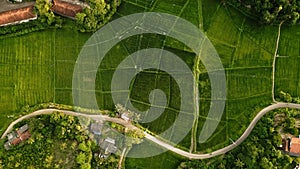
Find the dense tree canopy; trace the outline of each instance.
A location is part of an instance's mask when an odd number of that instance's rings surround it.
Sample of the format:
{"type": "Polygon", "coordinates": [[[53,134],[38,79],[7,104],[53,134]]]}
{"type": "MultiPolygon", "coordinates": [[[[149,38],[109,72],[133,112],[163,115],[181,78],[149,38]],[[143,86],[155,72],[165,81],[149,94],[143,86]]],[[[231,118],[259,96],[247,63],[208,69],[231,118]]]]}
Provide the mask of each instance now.
{"type": "Polygon", "coordinates": [[[216,157],[211,159],[201,160],[191,160],[181,163],[178,169],[192,169],[201,168],[205,169],[224,168],[238,169],[243,168],[255,168],[268,169],[272,168],[276,169],[287,168],[293,168],[300,162],[300,158],[292,157],[284,153],[278,148],[282,142],[281,135],[278,133],[283,126],[283,132],[287,129],[293,128],[298,132],[298,128],[295,128],[294,118],[298,118],[300,116],[298,110],[286,109],[279,109],[278,111],[272,112],[265,117],[262,118],[257,124],[247,139],[239,146],[224,155],[216,157]],[[284,117],[281,123],[275,125],[274,120],[279,114],[284,117]]]}
{"type": "Polygon", "coordinates": [[[76,21],[79,26],[79,30],[83,32],[86,32],[95,31],[99,29],[111,19],[111,18],[115,13],[117,9],[121,2],[121,0],[107,0],[109,1],[101,0],[88,0],[88,5],[89,3],[90,8],[84,8],[83,12],[76,15],[76,21]]]}
{"type": "Polygon", "coordinates": [[[92,156],[93,152],[92,151],[95,147],[94,143],[89,138],[86,132],[81,129],[78,119],[73,116],[66,115],[62,113],[57,112],[50,115],[46,115],[40,116],[26,120],[17,125],[17,127],[26,123],[30,126],[31,137],[27,140],[18,145],[14,146],[9,150],[4,150],[4,145],[3,147],[4,139],[0,144],[0,168],[50,168],[82,168],[87,169],[91,167],[92,156]]]}
{"type": "Polygon", "coordinates": [[[52,6],[52,2],[51,4],[50,1],[44,0],[36,0],[35,9],[36,13],[38,14],[38,18],[41,23],[48,23],[46,24],[51,25],[55,23],[56,22],[62,22],[59,19],[59,17],[56,17],[52,11],[50,10],[52,6]]]}
{"type": "Polygon", "coordinates": [[[263,23],[267,23],[269,24],[274,23],[278,23],[283,21],[295,24],[299,21],[300,15],[300,1],[298,0],[241,0],[229,0],[226,2],[228,2],[232,5],[241,9],[249,14],[254,16],[260,19],[263,23]]]}

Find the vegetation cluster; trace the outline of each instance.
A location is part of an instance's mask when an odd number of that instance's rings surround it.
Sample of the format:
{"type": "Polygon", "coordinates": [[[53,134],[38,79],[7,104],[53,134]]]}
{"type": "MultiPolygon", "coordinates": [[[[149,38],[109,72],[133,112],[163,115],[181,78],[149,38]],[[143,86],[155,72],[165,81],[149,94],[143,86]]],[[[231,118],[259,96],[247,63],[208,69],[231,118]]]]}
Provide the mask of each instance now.
{"type": "Polygon", "coordinates": [[[300,1],[296,0],[242,0],[244,1],[236,0],[228,0],[229,3],[238,8],[253,16],[262,22],[268,24],[279,23],[283,21],[285,21],[289,23],[294,24],[298,22],[300,17],[300,1]]]}
{"type": "Polygon", "coordinates": [[[287,133],[292,134],[296,136],[300,130],[295,125],[295,119],[299,119],[299,110],[289,109],[280,109],[270,113],[259,121],[247,139],[239,146],[224,155],[210,159],[202,160],[191,160],[182,162],[178,167],[178,169],[182,169],[201,168],[203,169],[226,168],[238,169],[243,168],[259,168],[263,169],[276,168],[291,168],[291,166],[296,166],[300,161],[300,157],[292,157],[286,154],[281,150],[280,146],[282,143],[282,135],[287,133]],[[278,116],[282,117],[279,123],[278,121],[278,116]]]}

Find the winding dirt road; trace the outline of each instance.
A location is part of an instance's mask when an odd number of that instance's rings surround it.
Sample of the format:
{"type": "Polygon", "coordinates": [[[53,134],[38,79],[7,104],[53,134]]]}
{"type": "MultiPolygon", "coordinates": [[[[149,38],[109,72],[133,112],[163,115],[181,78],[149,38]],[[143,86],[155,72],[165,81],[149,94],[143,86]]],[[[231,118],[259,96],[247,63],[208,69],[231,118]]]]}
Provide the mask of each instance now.
{"type": "MultiPolygon", "coordinates": [[[[195,154],[188,152],[182,150],[162,141],[157,138],[156,137],[144,132],[145,134],[145,138],[151,141],[168,150],[178,154],[185,157],[192,159],[205,159],[217,156],[223,154],[224,154],[230,151],[242,143],[249,135],[257,123],[264,115],[273,110],[280,108],[293,108],[300,109],[300,104],[284,103],[274,103],[274,104],[267,107],[263,109],[257,114],[248,127],[239,139],[232,143],[232,144],[208,154],[195,154]]],[[[140,130],[129,122],[127,122],[119,118],[113,118],[106,115],[92,115],[79,113],[71,111],[62,110],[54,109],[42,109],[44,110],[39,110],[27,115],[23,116],[11,123],[7,129],[3,134],[1,138],[3,139],[10,131],[12,131],[14,125],[25,119],[27,119],[38,115],[49,114],[50,114],[56,111],[62,112],[68,115],[87,117],[95,119],[100,119],[108,121],[117,123],[130,128],[140,130]]]]}
{"type": "Polygon", "coordinates": [[[280,108],[293,108],[300,109],[300,104],[284,103],[276,103],[274,104],[269,106],[261,110],[255,117],[240,138],[230,145],[227,146],[223,148],[207,154],[196,154],[190,153],[174,147],[148,134],[147,133],[146,138],[167,149],[182,156],[192,159],[205,159],[217,156],[223,154],[224,154],[230,151],[242,143],[249,135],[257,123],[264,115],[273,110],[280,108]]]}

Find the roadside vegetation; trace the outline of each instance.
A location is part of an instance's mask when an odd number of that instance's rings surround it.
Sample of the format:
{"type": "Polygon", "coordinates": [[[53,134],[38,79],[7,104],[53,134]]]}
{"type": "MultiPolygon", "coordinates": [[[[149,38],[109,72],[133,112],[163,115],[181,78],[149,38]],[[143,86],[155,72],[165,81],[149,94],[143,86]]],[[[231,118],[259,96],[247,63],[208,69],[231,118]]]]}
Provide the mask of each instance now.
{"type": "Polygon", "coordinates": [[[90,169],[93,156],[92,149],[96,150],[96,145],[89,138],[87,133],[82,128],[77,118],[57,112],[50,115],[43,115],[36,118],[32,118],[21,122],[19,125],[24,124],[28,124],[30,128],[31,137],[26,141],[16,146],[14,146],[9,150],[4,150],[3,144],[1,144],[1,154],[0,158],[2,162],[2,168],[75,168],[90,169]]]}
{"type": "MultiPolygon", "coordinates": [[[[24,141],[17,145],[12,146],[9,150],[4,150],[4,144],[7,139],[2,139],[0,143],[0,168],[49,168],[75,168],[86,169],[99,167],[102,168],[118,168],[119,156],[111,154],[106,158],[102,158],[99,154],[107,150],[100,149],[101,139],[102,141],[107,137],[115,138],[120,137],[119,139],[116,139],[117,153],[120,153],[122,147],[131,148],[133,144],[140,144],[144,135],[142,132],[128,129],[118,124],[108,122],[108,124],[104,123],[105,127],[100,136],[95,135],[87,130],[93,119],[78,119],[76,116],[68,115],[58,111],[48,115],[40,115],[22,121],[14,126],[16,129],[24,124],[28,124],[31,136],[28,140],[24,141]],[[125,134],[129,138],[121,138],[118,134],[119,133],[125,134]],[[86,122],[83,126],[82,120],[86,122]]],[[[58,107],[72,109],[71,106],[58,105],[54,104],[43,104],[38,107],[45,107],[51,105],[51,107],[58,107]]]]}
{"type": "MultiPolygon", "coordinates": [[[[278,30],[277,26],[271,26],[285,18],[281,14],[285,8],[270,22],[271,25],[262,25],[244,15],[233,5],[217,0],[189,0],[183,1],[175,0],[147,0],[143,1],[127,0],[121,3],[115,15],[106,11],[114,5],[102,2],[92,7],[101,9],[94,14],[88,9],[77,15],[77,23],[61,18],[64,22],[61,29],[50,29],[46,26],[41,26],[40,32],[27,33],[38,30],[30,26],[40,21],[35,21],[0,29],[1,35],[8,34],[14,32],[13,36],[0,36],[0,76],[1,80],[0,89],[0,119],[3,119],[0,128],[3,132],[10,122],[15,118],[20,115],[19,110],[25,105],[34,105],[39,103],[52,102],[73,105],[72,90],[72,80],[74,65],[80,50],[92,33],[80,33],[73,28],[77,28],[84,32],[94,31],[107,22],[95,19],[103,18],[102,14],[113,19],[130,14],[140,12],[163,12],[179,16],[191,22],[205,33],[212,42],[219,54],[225,69],[227,78],[228,97],[224,115],[214,135],[204,143],[197,143],[196,152],[209,152],[223,147],[232,143],[230,139],[235,140],[240,137],[256,113],[272,102],[271,85],[272,64],[278,30]]],[[[111,97],[110,85],[113,74],[119,63],[130,54],[138,50],[149,48],[163,48],[177,54],[192,70],[195,56],[186,46],[174,39],[167,37],[151,34],[133,36],[119,43],[112,48],[99,67],[95,84],[98,104],[101,109],[114,110],[114,104],[111,97]]],[[[169,127],[174,122],[180,108],[180,93],[178,85],[170,75],[158,70],[145,70],[137,75],[132,81],[130,98],[134,106],[140,110],[146,110],[150,107],[148,97],[151,90],[158,88],[165,92],[169,103],[163,114],[153,122],[141,125],[155,134],[159,134],[169,127]]],[[[281,91],[285,91],[296,97],[299,93],[298,67],[299,45],[298,35],[299,25],[293,26],[283,26],[278,52],[281,57],[277,59],[275,84],[278,98],[281,91]]],[[[255,158],[258,166],[272,161],[272,165],[281,164],[278,160],[282,160],[293,166],[294,162],[290,162],[290,158],[284,156],[279,158],[277,152],[266,152],[272,151],[275,144],[271,140],[276,133],[271,132],[264,137],[252,134],[246,142],[236,150],[213,160],[225,159],[232,162],[232,167],[241,160],[244,165],[255,158]],[[253,154],[247,148],[247,144],[265,145],[263,154],[267,157],[268,162],[259,154],[253,154]],[[244,151],[248,153],[243,157],[238,151],[244,151]],[[257,141],[250,141],[256,137],[257,141]]],[[[125,163],[127,168],[163,168],[170,169],[178,166],[182,159],[174,154],[168,152],[157,156],[144,159],[126,159],[125,163]]],[[[197,137],[201,130],[210,106],[210,82],[204,66],[200,63],[200,74],[199,81],[200,103],[199,122],[197,126],[197,137]]],[[[45,24],[61,23],[52,20],[52,14],[47,14],[50,10],[46,10],[43,20],[45,24]]],[[[191,139],[190,134],[178,145],[186,149],[190,149],[191,139]]],[[[270,126],[266,126],[260,123],[258,128],[268,131],[270,126]]],[[[269,120],[265,119],[266,124],[273,125],[269,120]]],[[[111,124],[118,129],[123,130],[120,126],[111,124]]],[[[192,163],[203,164],[200,160],[192,163]]],[[[114,4],[120,1],[109,1],[114,4]]],[[[285,21],[292,23],[293,19],[285,21]]],[[[210,162],[214,161],[206,160],[202,162],[210,162]]],[[[97,2],[91,0],[91,4],[97,2]]]]}
{"type": "Polygon", "coordinates": [[[240,145],[231,151],[223,155],[211,159],[199,160],[190,160],[182,162],[178,167],[178,169],[184,169],[197,168],[206,169],[225,168],[223,169],[231,168],[235,169],[248,168],[260,168],[264,169],[275,168],[294,168],[291,166],[296,166],[300,162],[300,158],[290,156],[286,154],[281,150],[280,146],[282,143],[283,132],[292,134],[296,137],[299,131],[299,126],[296,126],[295,119],[299,119],[299,110],[289,109],[278,109],[278,110],[271,112],[262,118],[257,124],[254,129],[246,140],[240,145]],[[279,116],[281,117],[279,121],[279,116]]]}
{"type": "Polygon", "coordinates": [[[7,140],[6,138],[0,140],[0,168],[79,168],[86,169],[99,167],[102,168],[118,168],[120,156],[114,154],[110,154],[104,158],[99,156],[107,151],[100,146],[105,139],[109,137],[116,140],[115,144],[118,148],[116,152],[120,155],[122,150],[125,149],[130,150],[133,146],[133,144],[140,144],[145,136],[142,130],[137,130],[125,127],[121,125],[111,122],[103,122],[103,124],[100,135],[95,135],[90,128],[91,124],[100,123],[94,119],[83,117],[79,118],[75,116],[68,115],[59,110],[63,110],[76,111],[84,113],[107,115],[111,117],[120,118],[115,112],[104,110],[100,111],[53,103],[44,103],[32,107],[26,106],[21,109],[22,115],[23,115],[43,109],[58,109],[50,114],[44,115],[38,115],[22,121],[18,123],[13,128],[17,129],[25,124],[29,125],[29,131],[31,135],[28,140],[26,140],[17,145],[11,145],[9,149],[6,151],[4,144],[7,140]]]}
{"type": "Polygon", "coordinates": [[[300,98],[298,97],[292,97],[291,94],[287,93],[283,91],[281,91],[280,90],[279,95],[278,101],[283,102],[289,103],[293,103],[300,104],[300,98]]]}

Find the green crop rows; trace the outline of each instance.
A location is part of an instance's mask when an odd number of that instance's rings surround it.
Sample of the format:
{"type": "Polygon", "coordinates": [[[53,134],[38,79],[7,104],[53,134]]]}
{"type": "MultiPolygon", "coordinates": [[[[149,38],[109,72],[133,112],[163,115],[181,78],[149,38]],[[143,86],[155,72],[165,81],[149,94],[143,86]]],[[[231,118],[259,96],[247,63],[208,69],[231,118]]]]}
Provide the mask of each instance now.
{"type": "Polygon", "coordinates": [[[300,94],[300,80],[299,71],[300,57],[300,34],[299,30],[300,26],[298,24],[297,26],[291,27],[284,27],[284,28],[281,33],[280,41],[278,51],[278,55],[276,59],[276,63],[275,86],[275,95],[278,99],[279,92],[282,91],[290,93],[293,97],[298,97],[300,94]]]}
{"type": "MultiPolygon", "coordinates": [[[[187,19],[204,32],[218,52],[226,72],[227,96],[225,111],[217,129],[212,136],[204,144],[197,143],[197,151],[205,152],[221,148],[232,143],[230,139],[235,140],[240,137],[257,112],[272,102],[271,92],[272,88],[272,65],[278,30],[277,26],[263,26],[256,25],[255,21],[248,19],[235,9],[223,5],[219,0],[144,0],[124,0],[115,18],[139,12],[163,12],[171,14],[187,19]]],[[[82,34],[68,28],[59,30],[50,30],[32,33],[19,37],[0,39],[0,117],[2,121],[0,128],[2,132],[12,119],[10,115],[15,115],[22,106],[38,104],[44,102],[54,102],[73,105],[72,90],[72,78],[75,62],[82,46],[92,34],[82,34]]],[[[195,56],[185,45],[172,38],[153,34],[145,34],[131,37],[119,43],[111,49],[102,62],[98,70],[95,85],[95,91],[100,109],[113,109],[112,92],[123,92],[121,91],[111,91],[111,82],[115,69],[127,56],[139,50],[149,48],[162,48],[178,55],[193,70],[195,56]]],[[[131,87],[130,100],[137,109],[145,111],[150,107],[149,95],[152,90],[158,88],[165,92],[168,102],[164,112],[158,119],[142,125],[157,134],[161,133],[171,126],[176,118],[180,109],[180,91],[178,85],[172,77],[165,72],[154,70],[145,70],[137,75],[132,81],[131,87]]],[[[294,27],[283,27],[278,51],[279,57],[276,58],[276,73],[275,88],[276,94],[282,90],[290,93],[295,96],[300,96],[299,66],[300,62],[300,40],[299,26],[294,27]]],[[[182,160],[169,152],[161,155],[145,159],[127,159],[125,163],[127,168],[163,168],[174,168],[182,160]]],[[[199,80],[200,109],[197,130],[197,138],[200,133],[210,107],[210,82],[204,66],[200,63],[201,70],[199,80]]],[[[187,135],[179,145],[188,150],[191,145],[191,135],[187,135]]],[[[90,79],[83,79],[90,82],[90,79]]],[[[162,108],[157,106],[157,110],[162,108]]]]}
{"type": "Polygon", "coordinates": [[[9,124],[12,113],[17,112],[22,107],[26,105],[34,105],[39,103],[52,102],[58,102],[66,104],[72,104],[71,91],[71,82],[74,64],[81,47],[90,35],[85,35],[77,33],[69,29],[65,29],[61,30],[51,30],[33,33],[19,37],[0,39],[0,75],[1,79],[0,90],[0,96],[1,101],[0,108],[0,118],[3,120],[0,127],[2,131],[9,124]]]}
{"type": "Polygon", "coordinates": [[[276,75],[276,87],[275,89],[277,97],[279,93],[281,91],[282,91],[290,93],[293,96],[299,96],[300,90],[299,85],[299,68],[300,58],[298,57],[279,57],[277,58],[276,59],[276,70],[277,68],[276,75]]]}

